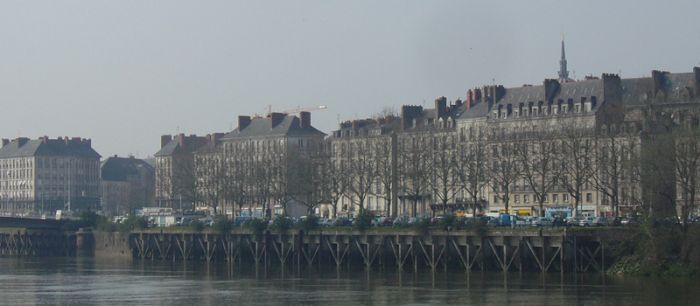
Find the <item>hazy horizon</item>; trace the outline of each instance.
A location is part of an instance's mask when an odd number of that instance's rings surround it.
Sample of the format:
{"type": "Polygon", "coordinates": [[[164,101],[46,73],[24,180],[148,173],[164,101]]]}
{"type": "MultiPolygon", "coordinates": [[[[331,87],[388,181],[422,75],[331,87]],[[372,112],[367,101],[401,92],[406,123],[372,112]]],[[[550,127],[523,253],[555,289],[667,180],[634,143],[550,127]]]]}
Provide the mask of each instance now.
{"type": "Polygon", "coordinates": [[[92,139],[93,146],[103,157],[132,154],[141,158],[154,154],[159,148],[161,134],[203,134],[232,131],[239,115],[265,114],[269,106],[276,112],[301,106],[328,105],[328,109],[312,113],[312,124],[326,133],[336,128],[339,121],[370,116],[389,106],[397,110],[403,104],[431,105],[435,97],[463,98],[467,89],[493,83],[510,87],[541,83],[543,79],[557,77],[561,35],[565,34],[570,75],[578,80],[589,74],[618,73],[624,78],[648,76],[653,69],[685,73],[700,65],[700,39],[696,20],[699,9],[693,0],[663,3],[648,1],[540,1],[527,3],[503,1],[365,1],[205,1],[5,1],[0,4],[0,93],[3,107],[0,137],[78,136],[92,139]]]}

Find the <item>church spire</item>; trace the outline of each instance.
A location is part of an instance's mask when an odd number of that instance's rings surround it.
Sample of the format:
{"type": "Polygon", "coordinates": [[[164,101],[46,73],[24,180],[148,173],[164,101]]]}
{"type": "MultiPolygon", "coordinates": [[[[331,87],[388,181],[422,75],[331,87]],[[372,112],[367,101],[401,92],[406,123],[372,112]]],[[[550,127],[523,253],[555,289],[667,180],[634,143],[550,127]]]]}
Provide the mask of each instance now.
{"type": "Polygon", "coordinates": [[[558,73],[560,83],[571,81],[571,79],[569,79],[569,73],[567,69],[567,61],[565,55],[565,45],[563,35],[562,36],[561,46],[561,50],[560,69],[558,73]]]}

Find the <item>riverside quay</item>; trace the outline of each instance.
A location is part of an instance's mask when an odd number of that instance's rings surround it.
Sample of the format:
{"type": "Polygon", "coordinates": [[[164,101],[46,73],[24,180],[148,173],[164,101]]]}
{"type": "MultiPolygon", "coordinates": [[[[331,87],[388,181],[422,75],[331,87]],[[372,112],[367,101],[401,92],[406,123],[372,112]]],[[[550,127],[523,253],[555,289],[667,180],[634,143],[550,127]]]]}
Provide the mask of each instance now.
{"type": "Polygon", "coordinates": [[[604,271],[607,263],[611,258],[606,249],[620,243],[626,234],[625,229],[588,229],[544,228],[490,229],[483,232],[464,230],[447,230],[431,229],[424,232],[411,230],[374,228],[366,231],[346,230],[333,230],[291,231],[280,233],[267,231],[257,234],[249,230],[237,229],[225,234],[210,232],[178,232],[138,231],[127,234],[113,233],[101,233],[112,237],[102,239],[123,244],[134,258],[168,261],[225,261],[235,265],[278,266],[310,266],[361,267],[369,269],[379,267],[394,267],[398,269],[428,269],[432,270],[458,267],[466,271],[477,270],[562,272],[604,271]]]}

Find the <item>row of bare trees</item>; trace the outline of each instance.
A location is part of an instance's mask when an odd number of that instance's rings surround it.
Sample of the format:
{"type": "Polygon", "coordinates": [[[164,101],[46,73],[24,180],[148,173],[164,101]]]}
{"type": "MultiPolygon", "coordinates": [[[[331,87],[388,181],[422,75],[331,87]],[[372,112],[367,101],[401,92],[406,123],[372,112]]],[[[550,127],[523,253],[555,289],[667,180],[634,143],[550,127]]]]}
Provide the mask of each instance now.
{"type": "Polygon", "coordinates": [[[531,196],[540,213],[544,213],[545,204],[553,202],[548,196],[554,193],[569,195],[574,211],[580,211],[589,191],[597,191],[615,217],[621,213],[621,206],[628,205],[652,209],[652,203],[659,200],[642,194],[643,187],[658,193],[666,190],[671,212],[678,205],[680,219],[687,220],[697,208],[700,164],[700,140],[697,129],[676,129],[666,136],[665,144],[642,151],[640,130],[614,128],[582,129],[573,126],[552,132],[525,132],[504,137],[477,137],[460,142],[454,133],[438,130],[402,138],[394,135],[372,140],[348,142],[344,148],[327,144],[323,149],[301,153],[291,153],[273,164],[264,159],[232,162],[213,155],[198,162],[197,168],[207,173],[198,173],[193,188],[196,200],[210,206],[218,213],[223,204],[239,211],[260,205],[267,214],[274,204],[280,204],[284,210],[290,201],[303,205],[309,215],[323,204],[330,204],[331,216],[336,216],[341,209],[341,199],[346,198],[361,212],[367,208],[367,200],[371,197],[385,200],[384,215],[396,215],[399,209],[390,205],[398,202],[397,195],[408,206],[403,209],[415,217],[418,213],[418,204],[426,200],[444,213],[455,204],[461,204],[476,215],[487,200],[499,201],[508,212],[515,194],[522,192],[531,196]],[[663,183],[674,187],[656,190],[644,185],[660,182],[647,182],[650,176],[668,181],[663,183]],[[490,187],[492,199],[485,199],[485,190],[490,187]]]}

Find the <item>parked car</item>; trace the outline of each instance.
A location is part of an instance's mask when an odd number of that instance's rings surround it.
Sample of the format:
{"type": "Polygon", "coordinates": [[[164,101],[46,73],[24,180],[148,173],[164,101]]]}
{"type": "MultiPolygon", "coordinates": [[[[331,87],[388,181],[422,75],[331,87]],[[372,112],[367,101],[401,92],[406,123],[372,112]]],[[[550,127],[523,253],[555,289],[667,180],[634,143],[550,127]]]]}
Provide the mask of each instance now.
{"type": "Polygon", "coordinates": [[[393,225],[394,219],[390,217],[383,217],[380,221],[379,226],[389,226],[393,225]]]}
{"type": "Polygon", "coordinates": [[[343,217],[341,217],[336,219],[330,224],[333,226],[348,226],[352,225],[352,221],[350,219],[343,217]]]}
{"type": "Polygon", "coordinates": [[[594,225],[593,220],[594,222],[595,217],[584,217],[578,220],[578,226],[583,226],[585,227],[594,225]]]}
{"type": "Polygon", "coordinates": [[[565,219],[566,225],[567,226],[578,226],[578,224],[581,218],[575,217],[569,217],[565,219]]]}
{"type": "Polygon", "coordinates": [[[515,226],[526,226],[531,225],[531,219],[529,218],[524,218],[516,216],[515,215],[512,219],[512,223],[513,222],[515,226]]]}
{"type": "Polygon", "coordinates": [[[537,217],[533,219],[532,225],[537,226],[543,227],[544,226],[552,226],[553,224],[553,219],[548,217],[537,217]]]}
{"type": "Polygon", "coordinates": [[[591,223],[592,226],[608,226],[609,221],[608,218],[604,217],[594,217],[591,223]]]}
{"type": "Polygon", "coordinates": [[[637,219],[635,218],[622,218],[620,222],[622,226],[623,225],[635,225],[639,223],[637,219]]]}
{"type": "Polygon", "coordinates": [[[500,224],[499,219],[494,217],[486,217],[488,218],[486,223],[488,227],[489,226],[499,226],[500,224]]]}
{"type": "Polygon", "coordinates": [[[408,223],[408,217],[404,216],[400,216],[395,219],[394,219],[392,223],[394,226],[398,226],[407,225],[408,223]]]}
{"type": "Polygon", "coordinates": [[[567,220],[562,217],[555,217],[554,219],[553,217],[552,224],[554,226],[567,226],[567,220]]]}

